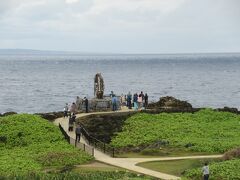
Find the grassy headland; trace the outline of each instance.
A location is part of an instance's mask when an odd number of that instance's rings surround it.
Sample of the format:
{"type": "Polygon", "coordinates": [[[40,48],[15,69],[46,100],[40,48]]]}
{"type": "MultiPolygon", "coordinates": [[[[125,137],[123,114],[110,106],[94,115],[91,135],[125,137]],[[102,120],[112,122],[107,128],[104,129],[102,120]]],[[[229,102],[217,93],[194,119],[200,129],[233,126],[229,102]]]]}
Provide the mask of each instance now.
{"type": "Polygon", "coordinates": [[[40,117],[35,115],[22,114],[20,115],[16,115],[8,116],[0,118],[0,152],[1,150],[0,159],[0,175],[23,174],[33,172],[33,173],[42,171],[45,169],[53,167],[60,167],[69,166],[77,164],[85,163],[93,159],[93,158],[82,151],[75,148],[67,143],[64,139],[61,133],[57,127],[45,120],[40,117]]]}
{"type": "Polygon", "coordinates": [[[160,144],[162,148],[166,147],[173,148],[180,148],[196,152],[218,153],[222,153],[233,148],[240,146],[240,116],[232,113],[214,111],[210,109],[206,109],[195,113],[167,113],[153,114],[139,113],[127,119],[123,127],[122,132],[119,132],[112,140],[111,144],[117,148],[134,147],[144,145],[160,144]]]}

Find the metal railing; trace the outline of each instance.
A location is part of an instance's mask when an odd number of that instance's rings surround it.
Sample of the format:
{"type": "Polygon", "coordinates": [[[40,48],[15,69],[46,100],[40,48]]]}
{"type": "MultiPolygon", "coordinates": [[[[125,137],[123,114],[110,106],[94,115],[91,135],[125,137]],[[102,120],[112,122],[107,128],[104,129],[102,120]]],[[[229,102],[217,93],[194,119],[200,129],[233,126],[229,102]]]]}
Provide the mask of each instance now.
{"type": "Polygon", "coordinates": [[[70,137],[61,125],[59,122],[59,128],[62,133],[69,144],[71,144],[87,153],[93,156],[94,156],[94,148],[84,143],[78,142],[77,143],[76,139],[70,137]]]}
{"type": "Polygon", "coordinates": [[[90,145],[102,152],[111,156],[112,157],[114,157],[115,153],[115,148],[110,145],[101,141],[90,135],[86,129],[82,126],[82,134],[85,139],[88,143],[90,145]]]}

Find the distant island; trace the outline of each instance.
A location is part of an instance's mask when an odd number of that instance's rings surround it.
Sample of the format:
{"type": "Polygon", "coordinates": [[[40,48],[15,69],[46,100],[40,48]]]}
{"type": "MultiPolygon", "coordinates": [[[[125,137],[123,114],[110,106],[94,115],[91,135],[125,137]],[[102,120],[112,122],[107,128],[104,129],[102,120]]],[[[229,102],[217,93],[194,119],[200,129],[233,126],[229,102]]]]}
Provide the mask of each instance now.
{"type": "Polygon", "coordinates": [[[239,55],[240,53],[240,52],[198,52],[192,53],[194,52],[173,53],[141,53],[123,53],[117,52],[119,53],[113,52],[90,52],[76,51],[72,51],[50,50],[46,50],[26,49],[20,49],[16,48],[18,49],[0,49],[0,55],[93,55],[97,56],[120,55],[132,56],[133,55],[143,55],[141,56],[148,55],[163,55],[182,56],[197,56],[195,55],[200,56],[208,55],[206,56],[212,55],[216,56],[235,55],[239,55]]]}
{"type": "Polygon", "coordinates": [[[110,53],[103,53],[89,52],[73,51],[60,51],[44,50],[25,49],[0,49],[0,55],[103,55],[112,54],[110,53]]]}

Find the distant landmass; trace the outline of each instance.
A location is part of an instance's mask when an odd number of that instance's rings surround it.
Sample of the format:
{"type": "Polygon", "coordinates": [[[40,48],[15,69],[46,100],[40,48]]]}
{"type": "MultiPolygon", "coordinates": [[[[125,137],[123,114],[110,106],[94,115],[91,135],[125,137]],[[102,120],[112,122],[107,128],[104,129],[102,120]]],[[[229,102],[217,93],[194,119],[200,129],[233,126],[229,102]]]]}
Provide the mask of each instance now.
{"type": "Polygon", "coordinates": [[[195,53],[111,53],[105,52],[107,53],[101,52],[103,53],[95,52],[90,52],[72,51],[61,51],[43,50],[25,49],[0,49],[0,55],[104,55],[108,56],[109,55],[191,55],[189,56],[196,55],[227,55],[231,54],[231,55],[235,54],[239,55],[240,53],[240,52],[219,52],[195,53]]]}
{"type": "Polygon", "coordinates": [[[92,54],[96,55],[105,54],[111,54],[109,53],[100,53],[88,52],[72,51],[59,51],[43,50],[26,49],[0,49],[0,55],[70,55],[68,54],[75,55],[73,54],[80,55],[88,55],[92,54]]]}

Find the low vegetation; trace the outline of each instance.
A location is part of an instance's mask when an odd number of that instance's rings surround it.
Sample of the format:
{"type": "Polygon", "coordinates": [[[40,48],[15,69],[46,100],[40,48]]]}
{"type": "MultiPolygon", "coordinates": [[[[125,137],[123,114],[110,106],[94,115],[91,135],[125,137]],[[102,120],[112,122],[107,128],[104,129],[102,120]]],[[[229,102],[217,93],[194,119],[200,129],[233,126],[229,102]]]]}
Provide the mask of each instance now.
{"type": "MultiPolygon", "coordinates": [[[[210,179],[215,180],[228,180],[232,179],[236,180],[240,180],[240,173],[239,169],[240,165],[240,159],[231,159],[233,160],[229,160],[220,162],[216,162],[210,163],[209,167],[210,169],[210,179]]],[[[195,180],[199,180],[202,176],[202,172],[200,166],[199,168],[191,169],[186,171],[184,175],[187,179],[195,180]]]]}
{"type": "Polygon", "coordinates": [[[93,158],[82,151],[77,149],[70,145],[64,140],[63,136],[57,127],[47,121],[36,115],[20,114],[22,115],[13,115],[0,118],[0,153],[0,176],[23,175],[27,173],[33,173],[41,172],[46,169],[54,167],[58,167],[71,166],[77,164],[85,163],[93,159],[93,158]]]}
{"type": "Polygon", "coordinates": [[[50,174],[43,173],[33,174],[23,175],[25,176],[20,175],[3,177],[0,176],[0,179],[3,180],[10,180],[14,179],[21,180],[30,180],[34,179],[43,180],[49,180],[47,179],[54,180],[100,180],[125,180],[123,179],[130,180],[153,180],[153,178],[147,177],[142,175],[134,174],[129,172],[123,171],[98,171],[92,172],[86,172],[85,173],[81,172],[79,175],[79,173],[71,172],[66,173],[50,174]]]}
{"type": "Polygon", "coordinates": [[[195,113],[162,113],[154,115],[154,114],[139,113],[127,119],[123,127],[122,132],[117,133],[115,137],[112,138],[112,145],[118,148],[126,148],[133,147],[150,146],[159,142],[160,147],[180,148],[195,152],[219,153],[223,153],[240,145],[240,116],[229,112],[220,112],[209,109],[205,109],[195,113]]]}
{"type": "Polygon", "coordinates": [[[184,159],[180,160],[174,160],[162,161],[158,161],[146,162],[137,164],[138,166],[145,167],[145,168],[161,172],[174,175],[179,177],[183,175],[185,171],[189,169],[202,167],[205,162],[212,162],[219,161],[219,159],[184,159]]]}

